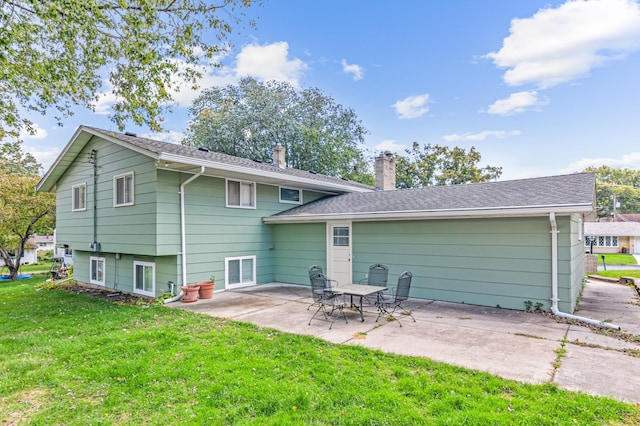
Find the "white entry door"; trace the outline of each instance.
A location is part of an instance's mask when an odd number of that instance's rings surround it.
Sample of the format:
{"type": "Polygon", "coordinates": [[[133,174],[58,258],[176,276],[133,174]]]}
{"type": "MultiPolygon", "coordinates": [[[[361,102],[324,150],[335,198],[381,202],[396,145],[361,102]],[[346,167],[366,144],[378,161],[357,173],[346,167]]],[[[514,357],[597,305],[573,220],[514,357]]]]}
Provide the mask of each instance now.
{"type": "Polygon", "coordinates": [[[351,222],[328,222],[327,227],[327,274],[329,278],[338,281],[339,284],[348,284],[352,282],[352,265],[351,261],[352,255],[351,249],[352,247],[351,222]]]}

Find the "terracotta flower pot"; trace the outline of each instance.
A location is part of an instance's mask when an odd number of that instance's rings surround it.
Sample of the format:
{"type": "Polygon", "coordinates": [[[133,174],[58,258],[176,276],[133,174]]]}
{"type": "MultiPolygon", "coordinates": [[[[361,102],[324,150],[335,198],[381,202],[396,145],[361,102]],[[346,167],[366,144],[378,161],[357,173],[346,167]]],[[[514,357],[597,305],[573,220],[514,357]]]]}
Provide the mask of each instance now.
{"type": "Polygon", "coordinates": [[[197,285],[191,285],[187,286],[183,286],[182,289],[183,295],[182,302],[186,303],[195,302],[198,300],[199,286],[197,285]]]}
{"type": "Polygon", "coordinates": [[[200,299],[211,299],[213,296],[214,282],[208,281],[204,282],[199,282],[196,284],[200,287],[199,294],[200,299]]]}

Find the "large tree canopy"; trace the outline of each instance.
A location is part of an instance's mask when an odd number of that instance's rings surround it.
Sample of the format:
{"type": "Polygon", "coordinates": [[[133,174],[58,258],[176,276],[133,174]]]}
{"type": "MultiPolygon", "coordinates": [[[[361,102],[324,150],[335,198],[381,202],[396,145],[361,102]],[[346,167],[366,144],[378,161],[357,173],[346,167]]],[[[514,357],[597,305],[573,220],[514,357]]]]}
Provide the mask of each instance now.
{"type": "Polygon", "coordinates": [[[13,279],[17,279],[19,263],[27,241],[34,233],[51,233],[53,229],[55,206],[55,195],[51,193],[37,193],[35,188],[40,179],[37,172],[41,167],[30,154],[23,154],[18,143],[1,145],[0,154],[0,256],[4,261],[13,279]]]}
{"type": "Polygon", "coordinates": [[[271,81],[263,83],[246,77],[237,84],[207,89],[195,101],[190,110],[192,118],[184,144],[190,146],[205,147],[218,152],[268,162],[272,161],[272,150],[276,144],[281,144],[286,150],[286,163],[291,167],[355,180],[369,184],[373,183],[361,148],[367,132],[353,110],[342,106],[316,88],[310,88],[298,91],[290,83],[271,81]]]}
{"type": "Polygon", "coordinates": [[[602,217],[609,216],[615,213],[640,213],[640,170],[624,169],[618,169],[603,165],[599,167],[588,167],[584,171],[595,173],[596,181],[596,193],[598,205],[598,216],[602,217]],[[616,204],[614,207],[614,198],[616,204]]]}
{"type": "Polygon", "coordinates": [[[214,57],[244,14],[243,8],[249,7],[254,0],[221,0],[214,2],[206,0],[1,0],[0,6],[0,141],[7,136],[17,136],[22,129],[33,130],[32,123],[25,115],[32,111],[44,113],[51,107],[57,110],[57,120],[72,114],[72,106],[77,105],[93,109],[98,101],[98,92],[110,89],[115,101],[113,119],[121,129],[129,118],[138,124],[146,124],[154,131],[160,130],[163,112],[169,108],[172,91],[187,83],[195,85],[199,74],[197,65],[214,57]]]}
{"type": "Polygon", "coordinates": [[[459,147],[450,148],[445,146],[426,144],[421,148],[419,142],[414,142],[411,149],[405,149],[407,156],[397,155],[396,160],[396,187],[401,188],[417,188],[438,185],[451,185],[455,184],[485,182],[498,179],[502,173],[502,168],[492,166],[478,167],[481,158],[481,154],[473,146],[468,152],[464,149],[459,147]]]}

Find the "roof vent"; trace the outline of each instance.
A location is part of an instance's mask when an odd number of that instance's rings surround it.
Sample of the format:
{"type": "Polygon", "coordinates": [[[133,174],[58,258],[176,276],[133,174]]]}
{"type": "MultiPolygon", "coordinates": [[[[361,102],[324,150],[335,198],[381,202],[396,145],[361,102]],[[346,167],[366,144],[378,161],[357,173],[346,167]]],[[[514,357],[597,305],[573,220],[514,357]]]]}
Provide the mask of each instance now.
{"type": "Polygon", "coordinates": [[[129,133],[128,131],[124,133],[126,136],[137,137],[137,134],[136,133],[130,132],[129,133]]]}
{"type": "Polygon", "coordinates": [[[313,170],[309,170],[308,172],[312,174],[316,174],[318,173],[313,170]]]}
{"type": "Polygon", "coordinates": [[[262,160],[256,159],[251,160],[257,163],[262,163],[262,160]]]}
{"type": "Polygon", "coordinates": [[[209,149],[205,147],[199,147],[198,150],[201,151],[205,152],[209,152],[209,149]]]}

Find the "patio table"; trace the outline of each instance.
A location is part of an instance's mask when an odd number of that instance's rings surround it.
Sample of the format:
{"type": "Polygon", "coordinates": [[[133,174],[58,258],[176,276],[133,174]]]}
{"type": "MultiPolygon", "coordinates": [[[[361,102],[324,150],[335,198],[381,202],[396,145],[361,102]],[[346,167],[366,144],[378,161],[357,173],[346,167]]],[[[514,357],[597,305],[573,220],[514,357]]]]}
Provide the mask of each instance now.
{"type": "Polygon", "coordinates": [[[359,312],[361,317],[361,321],[364,321],[363,308],[363,298],[372,295],[388,290],[388,287],[380,286],[374,286],[362,284],[342,284],[337,286],[332,286],[331,292],[351,296],[351,306],[356,308],[359,312]],[[353,305],[353,296],[359,297],[359,305],[353,305]]]}

